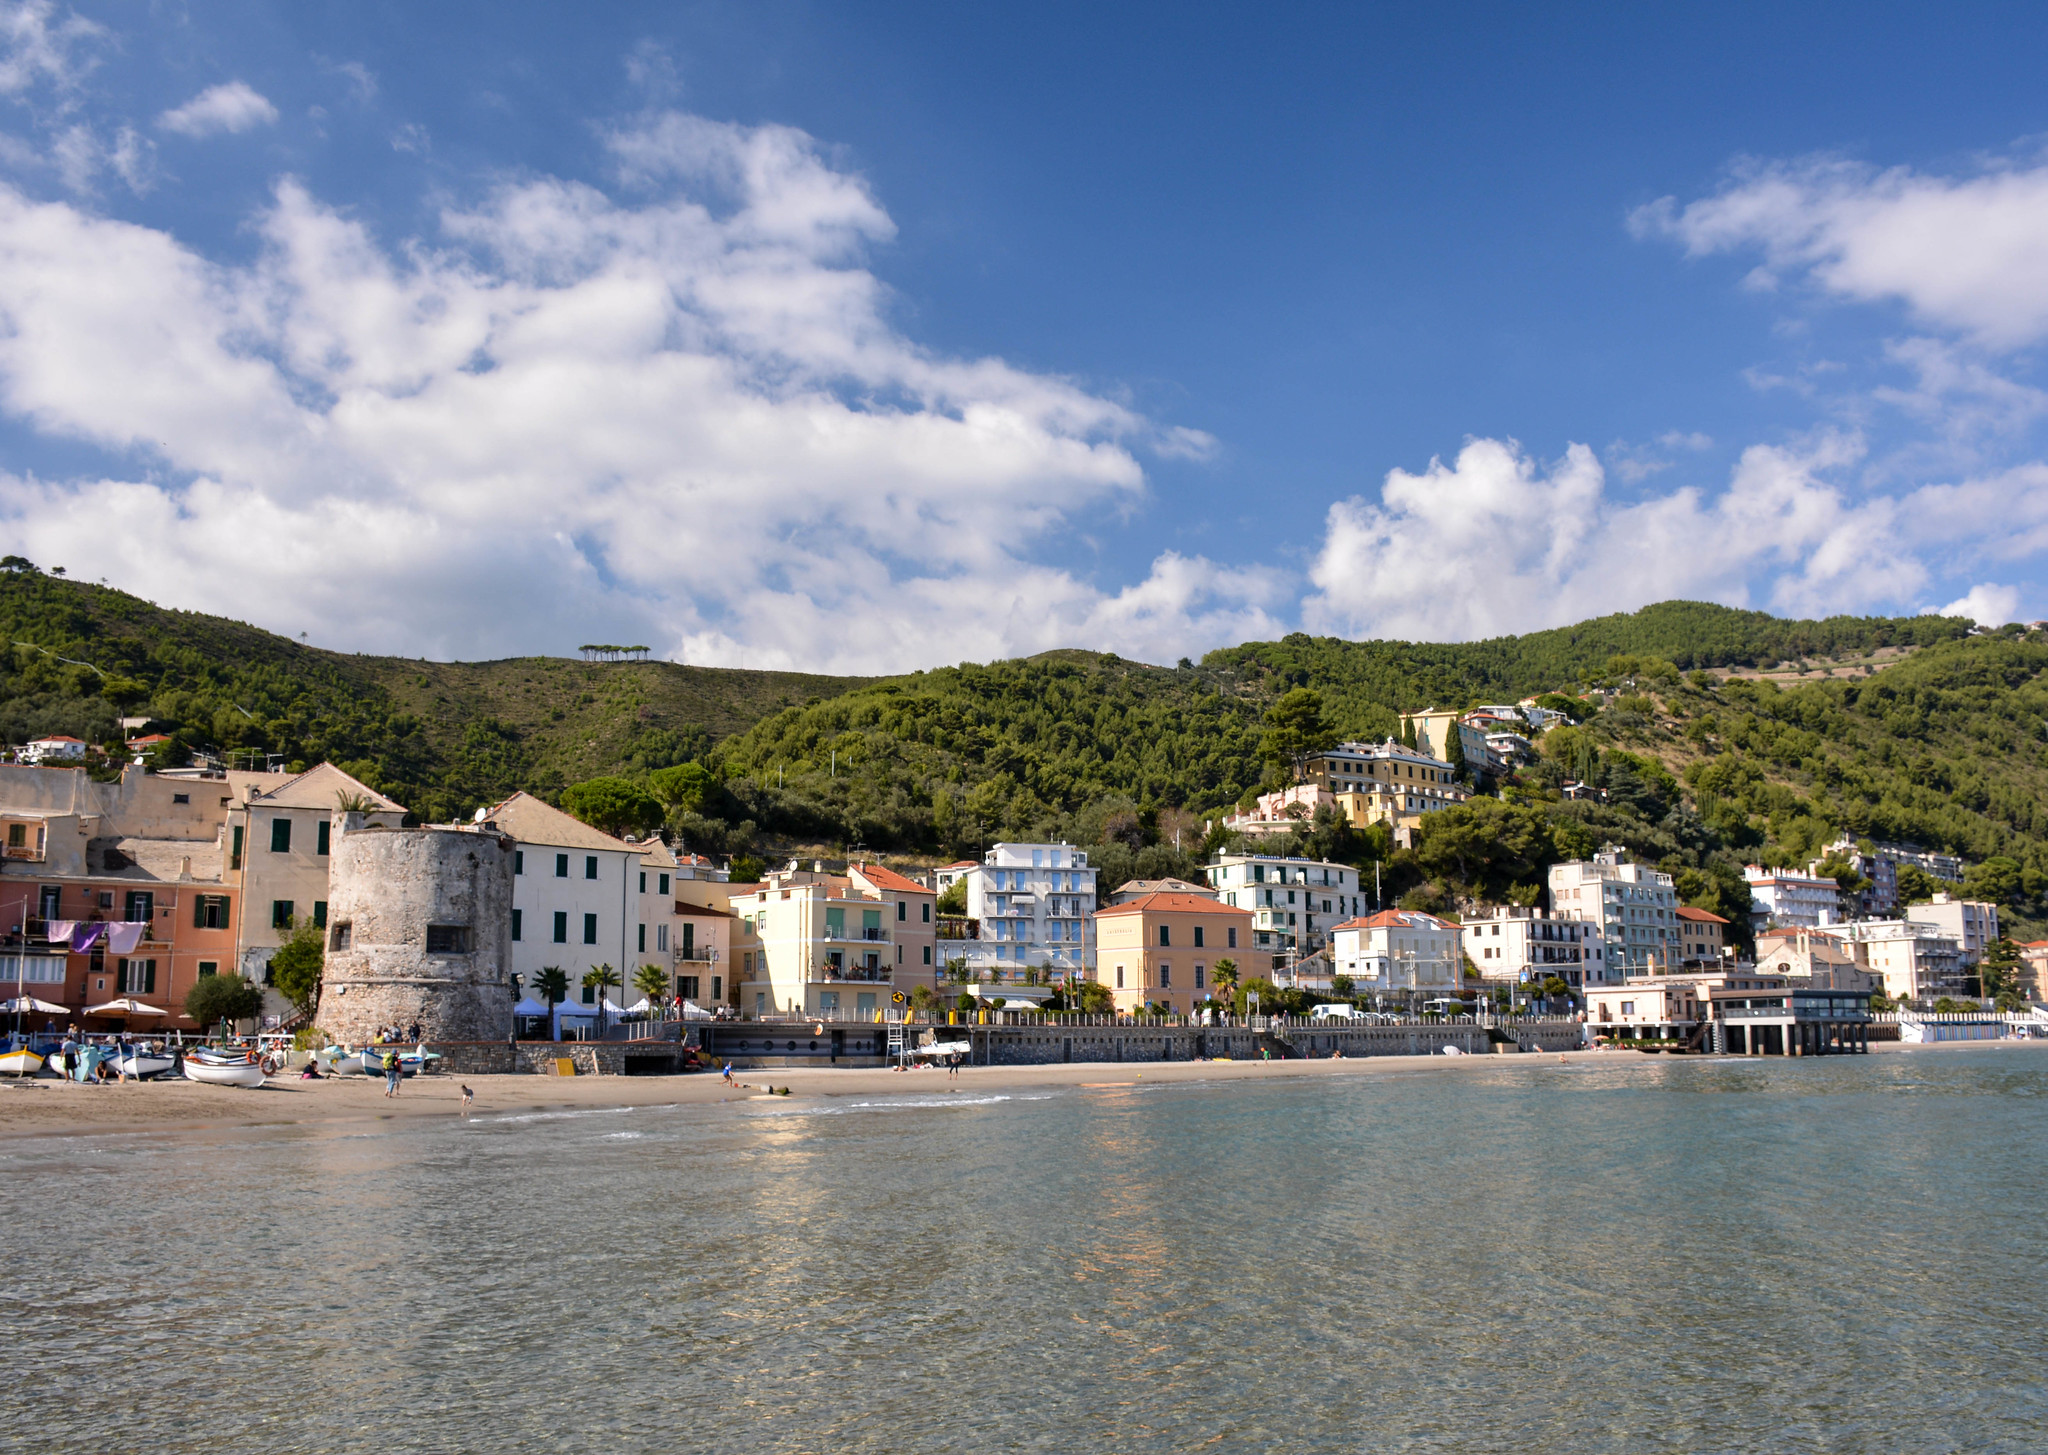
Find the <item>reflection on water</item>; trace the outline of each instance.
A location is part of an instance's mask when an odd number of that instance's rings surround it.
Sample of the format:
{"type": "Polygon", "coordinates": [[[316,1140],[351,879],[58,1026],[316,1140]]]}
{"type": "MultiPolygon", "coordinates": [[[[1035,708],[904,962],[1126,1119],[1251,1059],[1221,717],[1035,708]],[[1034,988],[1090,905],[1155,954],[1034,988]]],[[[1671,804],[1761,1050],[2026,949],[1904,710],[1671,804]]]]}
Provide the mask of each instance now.
{"type": "Polygon", "coordinates": [[[1663,1060],[1462,1068],[1304,1082],[1112,1085],[1073,1091],[777,1102],[224,1133],[170,1143],[120,1136],[0,1149],[0,1198],[18,1267],[0,1294],[18,1400],[8,1448],[199,1439],[233,1450],[729,1450],[1246,1449],[1523,1451],[2041,1449],[2044,1299],[2034,1262],[2044,1178],[2029,1146],[2048,1056],[2027,1047],[1788,1062],[1663,1060]]]}

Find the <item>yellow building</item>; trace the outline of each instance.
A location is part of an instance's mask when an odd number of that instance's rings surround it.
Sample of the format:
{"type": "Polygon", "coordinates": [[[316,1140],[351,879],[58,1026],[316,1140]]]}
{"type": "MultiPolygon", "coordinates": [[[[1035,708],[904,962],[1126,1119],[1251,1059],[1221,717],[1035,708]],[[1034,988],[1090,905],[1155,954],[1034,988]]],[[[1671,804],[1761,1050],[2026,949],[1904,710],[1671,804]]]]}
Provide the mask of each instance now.
{"type": "Polygon", "coordinates": [[[1212,993],[1214,964],[1220,959],[1232,959],[1241,967],[1250,948],[1253,913],[1200,894],[1155,893],[1096,911],[1097,960],[1096,979],[1108,988],[1118,1012],[1138,1012],[1150,1005],[1183,1014],[1212,993]]]}

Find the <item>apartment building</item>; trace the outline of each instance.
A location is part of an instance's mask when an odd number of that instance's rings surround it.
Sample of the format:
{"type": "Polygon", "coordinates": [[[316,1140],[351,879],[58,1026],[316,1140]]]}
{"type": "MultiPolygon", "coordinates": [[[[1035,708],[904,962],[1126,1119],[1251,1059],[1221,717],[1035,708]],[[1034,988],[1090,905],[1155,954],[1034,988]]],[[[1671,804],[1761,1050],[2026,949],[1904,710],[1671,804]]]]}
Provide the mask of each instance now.
{"type": "Polygon", "coordinates": [[[1604,955],[1596,922],[1550,916],[1543,909],[1503,906],[1463,921],[1461,947],[1485,980],[1530,983],[1557,977],[1575,990],[1604,981],[1604,955]]]}
{"type": "Polygon", "coordinates": [[[877,864],[853,863],[848,866],[848,880],[862,891],[887,895],[893,906],[893,928],[894,964],[899,987],[923,982],[937,988],[944,970],[937,958],[936,889],[877,864]]]}
{"type": "Polygon", "coordinates": [[[1913,922],[1932,926],[1959,943],[1963,963],[1968,966],[1976,965],[1990,946],[2000,937],[1998,907],[1992,903],[1954,898],[1945,892],[1937,892],[1931,903],[1918,903],[1906,907],[1902,917],[1913,922]]]}
{"type": "Polygon", "coordinates": [[[1626,975],[1671,967],[1680,957],[1681,936],[1676,888],[1672,876],[1632,861],[1618,845],[1605,845],[1591,860],[1553,864],[1548,875],[1553,914],[1559,918],[1587,921],[1598,926],[1604,953],[1602,971],[1605,983],[1616,983],[1626,975]]]}
{"type": "Polygon", "coordinates": [[[755,892],[754,883],[732,883],[728,869],[701,855],[677,853],[672,883],[673,902],[672,939],[677,996],[703,1007],[739,1006],[739,981],[751,976],[760,945],[730,904],[734,895],[755,892]]]}
{"type": "MultiPolygon", "coordinates": [[[[569,984],[569,1006],[598,1006],[597,990],[580,984],[586,971],[608,964],[619,976],[619,988],[608,993],[616,1001],[641,963],[640,932],[653,913],[639,884],[647,849],[602,832],[523,791],[477,811],[475,825],[509,836],[515,841],[511,939],[512,969],[524,991],[532,990],[542,969],[561,969],[569,984]]],[[[659,866],[651,883],[658,887],[659,866]]]]}
{"type": "Polygon", "coordinates": [[[1411,832],[1424,815],[1469,800],[1470,789],[1458,782],[1449,763],[1425,750],[1410,749],[1391,739],[1379,744],[1344,742],[1307,761],[1307,783],[1329,794],[1333,805],[1355,829],[1382,822],[1411,832]]]}
{"type": "Polygon", "coordinates": [[[1678,951],[1679,959],[1689,965],[1716,964],[1721,960],[1728,944],[1726,933],[1729,922],[1724,918],[1702,909],[1681,905],[1676,910],[1680,936],[1678,951]]]}
{"type": "Polygon", "coordinates": [[[1833,927],[1833,934],[1851,947],[1864,967],[1881,979],[1885,994],[1894,999],[1922,1003],[1946,996],[1960,996],[1966,994],[1966,973],[1960,942],[1933,925],[1904,919],[1881,921],[1857,921],[1833,927]]]}
{"type": "Polygon", "coordinates": [[[1752,924],[1757,931],[1769,927],[1799,927],[1814,929],[1843,920],[1840,884],[1832,877],[1789,870],[1769,870],[1750,864],[1744,871],[1752,899],[1752,924]]]}
{"type": "Polygon", "coordinates": [[[1252,912],[1205,895],[1155,893],[1098,910],[1094,915],[1099,966],[1097,979],[1108,988],[1118,1012],[1138,1012],[1150,1007],[1183,1014],[1212,996],[1214,966],[1220,958],[1238,960],[1251,933],[1252,912]]]}
{"type": "Polygon", "coordinates": [[[1364,916],[1337,925],[1332,932],[1331,958],[1336,973],[1350,977],[1359,993],[1395,994],[1418,1001],[1460,995],[1463,983],[1462,930],[1458,924],[1424,912],[1394,909],[1364,916]]]}
{"type": "MultiPolygon", "coordinates": [[[[742,1008],[758,1015],[855,1015],[870,1019],[889,1005],[896,986],[897,903],[897,891],[878,887],[876,871],[868,866],[847,875],[828,874],[819,862],[807,871],[794,865],[768,874],[749,892],[732,896],[731,905],[758,947],[739,983],[742,1008]]],[[[917,912],[911,904],[903,923],[917,912]]]]}
{"type": "Polygon", "coordinates": [[[978,932],[976,938],[946,940],[943,958],[961,958],[975,980],[1017,978],[1029,967],[1051,981],[1085,980],[1096,964],[1093,916],[1097,907],[1097,870],[1089,865],[1087,854],[1064,843],[1002,843],[992,846],[979,863],[959,862],[933,872],[933,889],[941,894],[958,882],[966,886],[965,915],[978,932]]]}
{"type": "Polygon", "coordinates": [[[1854,944],[1835,933],[1796,928],[1767,931],[1756,939],[1756,972],[1806,980],[1820,987],[1866,992],[1878,988],[1881,981],[1858,956],[1854,944]]]}
{"type": "Polygon", "coordinates": [[[1363,910],[1358,872],[1347,866],[1303,858],[1258,854],[1226,854],[1215,857],[1203,870],[1209,888],[1222,903],[1253,912],[1251,949],[1268,954],[1273,970],[1285,970],[1290,956],[1312,953],[1327,944],[1330,931],[1338,922],[1358,916],[1363,910]]]}

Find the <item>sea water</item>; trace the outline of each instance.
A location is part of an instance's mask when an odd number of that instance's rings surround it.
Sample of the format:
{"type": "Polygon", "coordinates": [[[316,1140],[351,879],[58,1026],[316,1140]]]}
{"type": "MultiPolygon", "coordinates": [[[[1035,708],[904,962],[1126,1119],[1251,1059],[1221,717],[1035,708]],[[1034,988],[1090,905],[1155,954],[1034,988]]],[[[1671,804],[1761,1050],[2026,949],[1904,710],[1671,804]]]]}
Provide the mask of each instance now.
{"type": "Polygon", "coordinates": [[[1001,1094],[931,1076],[904,1093],[191,1134],[26,1140],[0,1145],[0,1195],[13,1276],[0,1284],[12,1448],[264,1451],[921,1451],[925,1450],[2038,1451],[2048,1447],[2041,1136],[2048,1052],[1990,1045],[1784,1062],[1617,1056],[1594,1063],[1410,1065],[1352,1077],[1163,1084],[1105,1066],[1097,1086],[1001,1094]]]}

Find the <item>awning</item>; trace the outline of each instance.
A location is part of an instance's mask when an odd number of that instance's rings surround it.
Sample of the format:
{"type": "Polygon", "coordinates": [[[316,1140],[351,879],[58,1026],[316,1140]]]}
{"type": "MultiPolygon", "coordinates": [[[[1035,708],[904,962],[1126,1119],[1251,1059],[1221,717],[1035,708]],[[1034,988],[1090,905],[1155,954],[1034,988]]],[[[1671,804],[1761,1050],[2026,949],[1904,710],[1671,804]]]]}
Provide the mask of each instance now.
{"type": "Polygon", "coordinates": [[[12,1014],[17,1013],[33,1013],[68,1014],[68,1008],[40,1000],[32,996],[23,995],[0,1003],[0,1013],[12,1014]]]}
{"type": "Polygon", "coordinates": [[[113,1000],[98,1006],[89,1007],[82,1013],[93,1015],[136,1016],[161,1016],[169,1014],[167,1010],[150,1006],[132,998],[123,997],[113,1000]]]}

